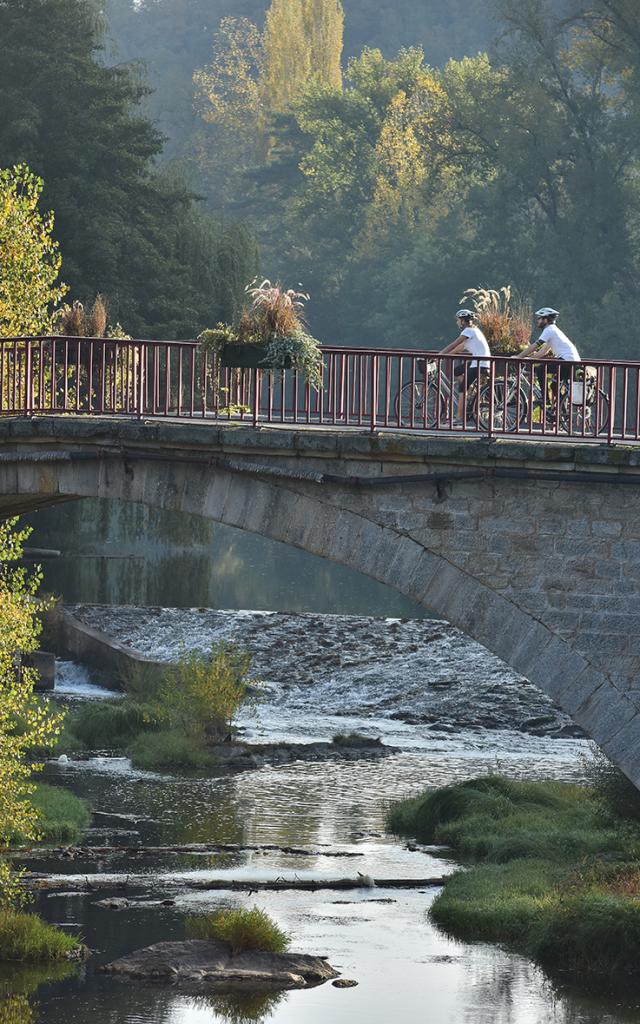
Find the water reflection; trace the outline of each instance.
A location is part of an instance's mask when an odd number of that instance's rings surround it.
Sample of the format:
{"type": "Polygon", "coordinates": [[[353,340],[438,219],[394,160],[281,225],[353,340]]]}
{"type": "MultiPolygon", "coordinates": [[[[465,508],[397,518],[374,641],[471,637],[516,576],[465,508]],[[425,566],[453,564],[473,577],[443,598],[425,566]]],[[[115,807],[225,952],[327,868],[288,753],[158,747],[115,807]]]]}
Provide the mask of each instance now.
{"type": "Polygon", "coordinates": [[[200,997],[193,1000],[192,1005],[195,1010],[207,1012],[213,1011],[217,1018],[230,1024],[262,1024],[270,1019],[274,1014],[276,1009],[286,997],[285,993],[275,993],[230,994],[200,997]]]}
{"type": "Polygon", "coordinates": [[[18,964],[0,965],[0,1024],[35,1024],[37,1009],[29,998],[38,988],[51,983],[60,982],[74,974],[78,969],[76,964],[62,963],[43,966],[25,966],[18,964]]]}
{"type": "Polygon", "coordinates": [[[66,601],[107,604],[197,606],[400,616],[422,618],[426,611],[389,588],[355,572],[280,543],[197,517],[103,499],[87,499],[36,512],[27,519],[34,529],[30,546],[61,550],[63,557],[44,561],[45,588],[64,595],[66,601]]]}

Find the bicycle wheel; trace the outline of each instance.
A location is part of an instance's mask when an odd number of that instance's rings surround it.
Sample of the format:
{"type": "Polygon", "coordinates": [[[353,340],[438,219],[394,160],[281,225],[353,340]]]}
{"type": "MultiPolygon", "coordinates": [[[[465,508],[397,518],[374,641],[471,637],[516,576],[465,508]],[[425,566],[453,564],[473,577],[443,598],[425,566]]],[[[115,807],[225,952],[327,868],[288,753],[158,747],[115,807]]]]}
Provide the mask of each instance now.
{"type": "MultiPolygon", "coordinates": [[[[602,434],[607,432],[609,428],[610,410],[609,396],[599,388],[598,393],[597,414],[598,422],[593,424],[596,434],[602,434]]],[[[592,412],[592,417],[595,421],[596,410],[594,405],[592,412]]]]}
{"type": "Polygon", "coordinates": [[[404,385],[398,394],[395,405],[395,416],[400,425],[417,427],[424,426],[433,429],[438,423],[443,400],[435,384],[431,383],[427,386],[424,381],[418,381],[404,385]]]}
{"type": "MultiPolygon", "coordinates": [[[[516,431],[518,427],[527,423],[529,403],[526,391],[521,387],[507,383],[506,392],[504,381],[495,381],[493,387],[493,421],[491,426],[492,430],[501,430],[511,432],[516,431]]],[[[478,425],[484,430],[489,429],[491,414],[491,385],[485,384],[480,390],[478,401],[478,425]]]]}

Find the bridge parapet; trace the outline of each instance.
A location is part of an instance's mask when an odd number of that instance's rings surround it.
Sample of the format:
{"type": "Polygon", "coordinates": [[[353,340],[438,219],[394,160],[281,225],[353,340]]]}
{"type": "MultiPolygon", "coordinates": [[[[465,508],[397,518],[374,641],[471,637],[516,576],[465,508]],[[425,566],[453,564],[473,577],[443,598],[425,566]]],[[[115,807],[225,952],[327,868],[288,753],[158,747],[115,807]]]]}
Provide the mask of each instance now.
{"type": "Polygon", "coordinates": [[[195,341],[162,341],[53,337],[0,339],[0,415],[71,414],[190,419],[225,422],[287,424],[346,429],[397,430],[424,433],[575,439],[603,443],[640,441],[640,362],[591,360],[565,364],[500,356],[485,359],[480,369],[474,356],[455,357],[460,376],[454,380],[454,360],[435,352],[410,349],[323,347],[322,385],[315,390],[296,370],[275,371],[266,367],[230,368],[195,341]],[[459,386],[465,392],[461,421],[457,420],[459,386]]]}

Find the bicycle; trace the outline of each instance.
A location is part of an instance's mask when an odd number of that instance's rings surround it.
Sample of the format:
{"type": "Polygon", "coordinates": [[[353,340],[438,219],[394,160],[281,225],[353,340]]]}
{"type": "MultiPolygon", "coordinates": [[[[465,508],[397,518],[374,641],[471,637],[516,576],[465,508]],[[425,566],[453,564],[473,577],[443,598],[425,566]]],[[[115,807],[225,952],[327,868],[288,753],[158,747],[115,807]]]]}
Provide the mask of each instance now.
{"type": "MultiPolygon", "coordinates": [[[[561,431],[582,436],[607,432],[609,420],[609,397],[603,389],[598,387],[598,371],[592,367],[578,367],[570,379],[561,379],[559,385],[553,370],[548,373],[546,399],[537,378],[521,367],[518,372],[507,379],[507,407],[519,409],[516,428],[556,427],[561,431]],[[528,412],[531,405],[531,420],[528,412]]],[[[497,381],[493,387],[500,388],[500,396],[504,389],[504,381],[497,381]]],[[[513,415],[509,420],[513,424],[513,415]]]]}
{"type": "MultiPolygon", "coordinates": [[[[422,426],[428,429],[446,428],[457,404],[457,391],[444,372],[438,373],[436,360],[425,361],[421,378],[407,383],[400,388],[395,401],[395,417],[401,426],[422,426]]],[[[508,387],[505,395],[505,382],[498,380],[493,384],[493,419],[495,428],[511,431],[516,429],[519,421],[528,414],[528,400],[523,390],[520,395],[508,387]]],[[[488,371],[481,369],[479,378],[468,386],[466,394],[465,425],[487,430],[491,417],[491,386],[487,379],[488,371]]]]}
{"type": "MultiPolygon", "coordinates": [[[[471,428],[489,429],[512,433],[557,424],[560,431],[582,436],[597,435],[607,432],[609,420],[609,397],[598,385],[598,372],[592,367],[578,368],[571,384],[563,379],[557,389],[558,408],[555,399],[556,387],[553,375],[549,375],[552,392],[545,401],[537,378],[522,367],[515,372],[497,377],[492,384],[487,379],[487,371],[481,371],[480,379],[468,387],[464,423],[471,428]],[[540,410],[539,419],[534,418],[536,410],[540,410]]],[[[455,409],[456,395],[452,383],[434,360],[428,360],[420,370],[422,377],[403,385],[396,396],[395,413],[399,425],[432,429],[445,428],[451,423],[451,412],[455,409]]]]}

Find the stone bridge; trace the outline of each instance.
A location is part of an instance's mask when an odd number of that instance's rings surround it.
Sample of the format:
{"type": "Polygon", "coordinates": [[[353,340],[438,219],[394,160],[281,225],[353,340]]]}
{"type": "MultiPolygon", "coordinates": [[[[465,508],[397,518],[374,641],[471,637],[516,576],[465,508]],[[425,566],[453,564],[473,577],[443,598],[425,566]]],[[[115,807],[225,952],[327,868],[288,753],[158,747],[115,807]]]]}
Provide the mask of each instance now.
{"type": "Polygon", "coordinates": [[[551,696],[640,788],[640,448],[552,442],[307,430],[80,417],[0,419],[0,515],[5,516],[83,497],[112,498],[194,514],[286,543],[345,565],[389,585],[462,629],[551,696]]]}

